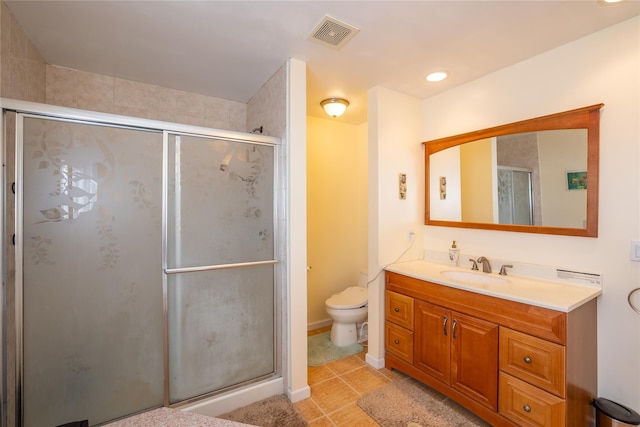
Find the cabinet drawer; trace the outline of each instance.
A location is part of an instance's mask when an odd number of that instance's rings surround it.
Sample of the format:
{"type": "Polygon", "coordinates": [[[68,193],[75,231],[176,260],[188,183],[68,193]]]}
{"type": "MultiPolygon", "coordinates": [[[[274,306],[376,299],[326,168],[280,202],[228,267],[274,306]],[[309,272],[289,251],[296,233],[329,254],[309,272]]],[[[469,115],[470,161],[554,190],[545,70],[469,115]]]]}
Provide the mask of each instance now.
{"type": "Polygon", "coordinates": [[[398,326],[388,321],[385,324],[385,350],[409,363],[413,363],[413,332],[398,326]]]}
{"type": "Polygon", "coordinates": [[[501,372],[499,383],[499,413],[505,417],[521,426],[544,427],[548,426],[561,427],[565,427],[565,400],[546,392],[527,383],[501,372]]]}
{"type": "Polygon", "coordinates": [[[565,398],[565,364],[566,354],[565,347],[519,332],[501,326],[500,331],[500,351],[499,362],[500,370],[561,397],[565,398]]]}
{"type": "Polygon", "coordinates": [[[385,319],[396,324],[412,331],[414,328],[414,301],[412,297],[410,297],[390,291],[385,291],[385,319]]]}

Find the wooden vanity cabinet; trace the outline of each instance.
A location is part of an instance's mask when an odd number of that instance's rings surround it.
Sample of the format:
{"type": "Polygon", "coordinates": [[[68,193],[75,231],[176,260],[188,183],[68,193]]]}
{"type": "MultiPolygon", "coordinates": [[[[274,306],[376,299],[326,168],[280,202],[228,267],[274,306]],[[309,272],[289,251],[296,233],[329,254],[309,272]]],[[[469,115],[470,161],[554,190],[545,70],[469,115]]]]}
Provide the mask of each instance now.
{"type": "Polygon", "coordinates": [[[596,324],[597,320],[596,303],[594,299],[567,313],[440,285],[391,272],[386,272],[385,308],[385,363],[387,368],[400,370],[437,390],[496,426],[569,427],[595,426],[595,411],[591,404],[597,393],[596,324]]]}
{"type": "Polygon", "coordinates": [[[497,375],[498,333],[498,325],[439,306],[422,301],[415,301],[414,366],[455,389],[494,410],[497,410],[497,399],[498,379],[497,375]]]}

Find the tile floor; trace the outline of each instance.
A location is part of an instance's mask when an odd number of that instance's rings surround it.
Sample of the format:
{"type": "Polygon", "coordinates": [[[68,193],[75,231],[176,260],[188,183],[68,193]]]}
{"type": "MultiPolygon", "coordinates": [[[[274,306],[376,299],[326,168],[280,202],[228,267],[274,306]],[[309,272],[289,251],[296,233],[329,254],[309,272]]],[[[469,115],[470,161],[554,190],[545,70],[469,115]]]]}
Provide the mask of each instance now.
{"type": "MultiPolygon", "coordinates": [[[[365,363],[366,345],[363,352],[315,367],[308,367],[308,382],[311,388],[311,397],[295,403],[295,407],[302,413],[310,427],[354,427],[379,426],[376,422],[356,404],[359,397],[391,382],[405,377],[404,374],[384,368],[378,370],[365,363]]],[[[309,335],[325,332],[331,328],[323,328],[313,331],[309,331],[309,335]]],[[[440,394],[434,390],[435,396],[440,394]]],[[[446,396],[440,395],[444,401],[446,396]]],[[[457,405],[451,401],[453,407],[457,405]]]]}

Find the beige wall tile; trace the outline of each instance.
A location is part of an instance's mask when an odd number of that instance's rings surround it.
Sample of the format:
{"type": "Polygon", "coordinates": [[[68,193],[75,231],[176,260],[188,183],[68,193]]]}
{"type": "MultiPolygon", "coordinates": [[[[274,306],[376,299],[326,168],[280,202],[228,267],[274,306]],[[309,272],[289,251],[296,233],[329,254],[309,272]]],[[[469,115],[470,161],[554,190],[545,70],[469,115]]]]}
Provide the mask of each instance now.
{"type": "Polygon", "coordinates": [[[44,103],[45,95],[45,77],[46,73],[44,60],[38,53],[4,2],[0,6],[1,11],[0,16],[0,94],[4,97],[44,103]]]}
{"type": "Polygon", "coordinates": [[[286,126],[286,66],[283,66],[274,74],[252,98],[247,105],[247,116],[246,125],[247,131],[263,125],[263,134],[282,138],[284,137],[286,126]]]}
{"type": "Polygon", "coordinates": [[[256,127],[263,126],[267,135],[282,136],[285,128],[286,70],[284,66],[268,81],[253,99],[252,120],[247,119],[248,105],[243,103],[117,78],[47,64],[30,41],[5,3],[0,1],[0,96],[88,110],[236,131],[245,132],[256,127]]]}
{"type": "Polygon", "coordinates": [[[75,86],[75,97],[78,108],[92,110],[107,112],[115,112],[114,107],[114,92],[115,78],[94,73],[82,72],[77,72],[77,82],[75,86]]]}
{"type": "Polygon", "coordinates": [[[46,96],[45,102],[48,104],[77,108],[75,89],[76,80],[75,76],[76,70],[51,65],[47,65],[46,70],[46,96]]]}
{"type": "Polygon", "coordinates": [[[205,102],[207,97],[199,94],[181,91],[176,91],[176,116],[184,117],[188,117],[196,119],[203,120],[205,108],[205,102]]]}
{"type": "Polygon", "coordinates": [[[149,84],[116,78],[114,88],[114,103],[117,108],[123,107],[143,110],[164,117],[163,120],[176,112],[176,100],[178,91],[149,84]]]}

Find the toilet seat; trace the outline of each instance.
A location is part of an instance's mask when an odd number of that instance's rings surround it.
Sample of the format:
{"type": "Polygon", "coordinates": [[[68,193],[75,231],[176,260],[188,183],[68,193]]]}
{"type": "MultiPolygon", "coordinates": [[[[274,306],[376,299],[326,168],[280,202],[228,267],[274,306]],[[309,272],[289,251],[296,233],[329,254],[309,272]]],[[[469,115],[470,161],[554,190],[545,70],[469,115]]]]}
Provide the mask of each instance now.
{"type": "Polygon", "coordinates": [[[341,310],[365,307],[368,302],[368,292],[367,288],[355,286],[356,287],[350,287],[332,296],[326,300],[326,306],[329,308],[341,310]]]}

